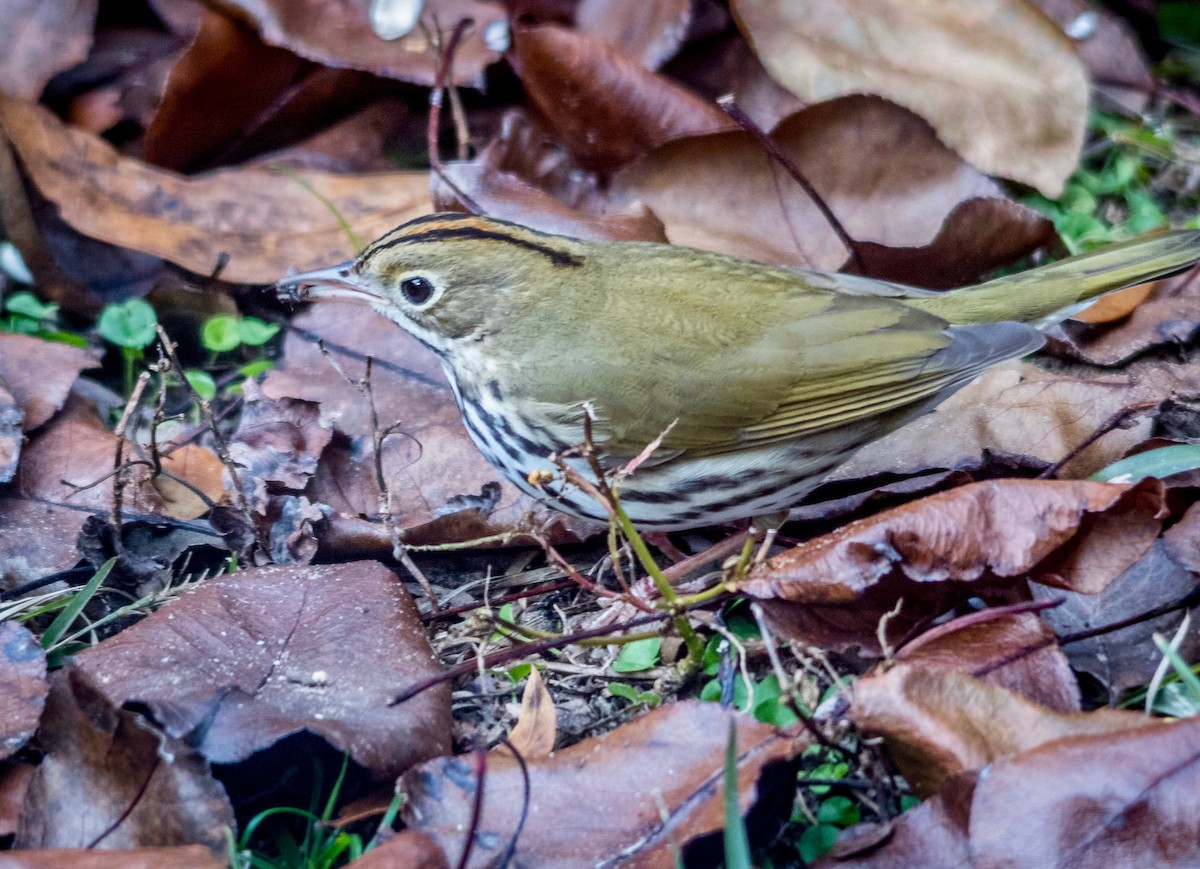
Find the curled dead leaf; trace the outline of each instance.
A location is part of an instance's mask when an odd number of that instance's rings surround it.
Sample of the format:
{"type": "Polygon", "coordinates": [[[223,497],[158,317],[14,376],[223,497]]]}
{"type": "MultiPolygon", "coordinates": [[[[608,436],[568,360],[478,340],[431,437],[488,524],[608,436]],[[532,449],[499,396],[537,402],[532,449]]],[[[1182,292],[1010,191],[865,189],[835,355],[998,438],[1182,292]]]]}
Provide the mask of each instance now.
{"type": "Polygon", "coordinates": [[[1163,484],[1153,479],[1134,486],[1072,481],[992,480],[936,494],[847,525],[776,556],[754,568],[738,590],[762,601],[774,626],[786,636],[811,643],[875,648],[879,620],[896,608],[899,612],[887,622],[889,642],[912,635],[914,628],[949,610],[957,601],[1010,587],[1026,577],[1081,591],[1097,592],[1141,557],[1154,544],[1166,514],[1163,484]]]}
{"type": "Polygon", "coordinates": [[[309,170],[295,174],[303,180],[262,167],[227,169],[188,179],[120,155],[100,137],[64,125],[42,106],[0,96],[0,126],[13,145],[27,174],[43,195],[57,205],[63,219],[80,233],[118,246],[158,256],[199,274],[210,274],[222,253],[230,257],[222,278],[235,282],[271,284],[293,270],[313,268],[346,259],[355,252],[339,219],[339,214],[360,239],[374,238],[404,222],[429,211],[427,174],[421,171],[343,175],[309,170]]]}
{"type": "Polygon", "coordinates": [[[735,0],[732,5],[737,21],[772,76],[799,97],[814,103],[853,93],[877,93],[912,110],[932,123],[940,138],[982,170],[1031,184],[1052,198],[1058,195],[1078,160],[1087,121],[1088,85],[1085,71],[1070,40],[1054,22],[1025,0],[955,0],[933,4],[915,4],[894,0],[841,0],[835,4],[818,0],[735,0]]]}

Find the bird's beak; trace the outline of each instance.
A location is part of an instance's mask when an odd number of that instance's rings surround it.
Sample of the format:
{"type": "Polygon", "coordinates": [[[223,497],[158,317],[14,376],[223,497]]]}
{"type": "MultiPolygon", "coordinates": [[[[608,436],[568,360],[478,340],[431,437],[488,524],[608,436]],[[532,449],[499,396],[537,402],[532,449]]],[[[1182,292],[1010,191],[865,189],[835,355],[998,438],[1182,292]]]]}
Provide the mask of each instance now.
{"type": "Polygon", "coordinates": [[[378,302],[382,299],[378,294],[364,287],[361,277],[353,270],[353,261],[349,260],[335,266],[301,273],[287,277],[276,283],[275,287],[280,297],[296,301],[307,301],[315,299],[347,299],[359,302],[378,302]]]}

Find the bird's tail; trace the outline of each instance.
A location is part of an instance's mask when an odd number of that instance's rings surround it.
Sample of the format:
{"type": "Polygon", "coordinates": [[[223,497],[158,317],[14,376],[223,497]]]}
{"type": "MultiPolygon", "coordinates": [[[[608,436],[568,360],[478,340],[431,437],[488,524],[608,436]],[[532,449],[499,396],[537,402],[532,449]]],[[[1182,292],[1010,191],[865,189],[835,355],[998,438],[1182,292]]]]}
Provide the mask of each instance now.
{"type": "Polygon", "coordinates": [[[1176,273],[1200,261],[1200,230],[1180,230],[1130,240],[1029,270],[934,296],[912,299],[907,304],[924,309],[953,323],[969,324],[1014,320],[1043,328],[1070,316],[1091,300],[1106,293],[1176,273]]]}

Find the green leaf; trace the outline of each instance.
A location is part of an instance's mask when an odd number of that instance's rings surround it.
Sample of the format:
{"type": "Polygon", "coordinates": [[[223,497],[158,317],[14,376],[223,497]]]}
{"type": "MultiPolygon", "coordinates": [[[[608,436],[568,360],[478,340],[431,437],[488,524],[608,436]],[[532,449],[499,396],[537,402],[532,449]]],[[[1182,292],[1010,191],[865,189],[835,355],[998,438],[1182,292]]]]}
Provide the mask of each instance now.
{"type": "Polygon", "coordinates": [[[260,346],[268,342],[280,331],[280,325],[268,323],[258,318],[252,317],[245,317],[240,321],[239,332],[241,343],[251,346],[260,346]]]}
{"type": "Polygon", "coordinates": [[[813,862],[830,851],[836,842],[840,832],[839,828],[826,824],[817,824],[806,829],[801,835],[798,850],[802,860],[807,864],[813,862]]]}
{"type": "Polygon", "coordinates": [[[1166,217],[1159,206],[1148,196],[1143,193],[1130,191],[1125,194],[1125,199],[1130,211],[1129,215],[1122,225],[1123,230],[1134,235],[1165,225],[1167,221],[1166,217]]]}
{"type": "Polygon", "coordinates": [[[635,672],[650,669],[658,663],[661,650],[661,637],[652,637],[624,644],[611,667],[615,672],[635,672]]]}
{"type": "Polygon", "coordinates": [[[211,400],[217,395],[217,387],[215,381],[207,372],[197,369],[189,369],[184,372],[188,382],[200,397],[207,400],[211,400]]]}
{"type": "Polygon", "coordinates": [[[858,805],[848,797],[840,796],[832,796],[822,802],[817,811],[817,819],[819,823],[834,825],[843,829],[859,822],[861,818],[861,811],[858,805]]]}
{"type": "Polygon", "coordinates": [[[157,316],[152,306],[142,299],[133,298],[118,304],[107,305],[102,311],[96,326],[102,337],[120,347],[128,349],[141,349],[153,343],[156,337],[157,316]]]}
{"type": "Polygon", "coordinates": [[[730,718],[724,768],[724,819],[725,823],[723,836],[725,863],[726,869],[752,869],[753,865],[745,824],[740,811],[738,798],[737,751],[737,731],[735,721],[730,718]]]}
{"type": "Polygon", "coordinates": [[[1063,208],[1069,211],[1090,214],[1095,211],[1098,203],[1095,196],[1081,184],[1068,184],[1059,200],[1063,208]]]}
{"type": "Polygon", "coordinates": [[[1093,481],[1120,483],[1134,483],[1149,477],[1162,478],[1189,471],[1200,469],[1200,444],[1180,444],[1151,450],[1128,457],[1112,464],[1092,475],[1089,479],[1093,481]]]}
{"type": "Polygon", "coordinates": [[[267,371],[272,370],[275,366],[274,361],[267,359],[260,359],[243,365],[238,368],[238,372],[245,378],[254,378],[267,371]]]}
{"type": "Polygon", "coordinates": [[[4,309],[9,312],[40,321],[52,321],[56,319],[59,309],[59,304],[41,302],[34,294],[27,291],[12,293],[5,301],[4,309]]]}
{"type": "Polygon", "coordinates": [[[533,665],[529,663],[522,663],[507,669],[505,673],[514,684],[518,684],[523,680],[529,677],[533,669],[533,665]]]}
{"type": "MultiPolygon", "coordinates": [[[[502,605],[497,614],[499,620],[512,624],[517,624],[518,620],[512,603],[507,603],[502,605]]],[[[518,633],[501,625],[497,625],[496,629],[493,633],[491,639],[494,641],[509,638],[520,641],[523,637],[518,633]]]]}
{"type": "Polygon", "coordinates": [[[755,718],[765,723],[781,727],[787,727],[795,723],[799,720],[794,711],[786,704],[781,701],[783,693],[776,675],[772,673],[755,687],[753,713],[755,718]]]}
{"type": "Polygon", "coordinates": [[[228,314],[217,314],[207,319],[203,324],[200,332],[201,342],[206,349],[215,353],[226,352],[234,349],[242,343],[238,317],[228,314]]]}
{"type": "Polygon", "coordinates": [[[655,692],[640,690],[630,684],[621,682],[610,682],[607,686],[608,693],[613,696],[628,700],[634,703],[644,703],[654,709],[661,701],[661,696],[655,692]]]}

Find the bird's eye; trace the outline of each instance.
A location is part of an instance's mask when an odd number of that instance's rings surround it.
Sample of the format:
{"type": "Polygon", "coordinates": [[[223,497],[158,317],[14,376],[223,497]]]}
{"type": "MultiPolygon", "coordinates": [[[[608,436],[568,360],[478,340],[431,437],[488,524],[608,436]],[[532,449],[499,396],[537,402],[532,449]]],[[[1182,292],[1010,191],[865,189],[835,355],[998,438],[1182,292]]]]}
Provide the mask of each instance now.
{"type": "Polygon", "coordinates": [[[400,292],[409,303],[415,305],[422,305],[429,301],[436,289],[434,283],[425,277],[415,276],[403,280],[400,285],[400,292]]]}

